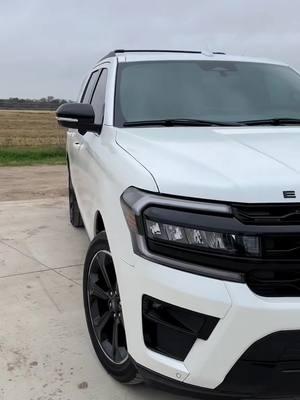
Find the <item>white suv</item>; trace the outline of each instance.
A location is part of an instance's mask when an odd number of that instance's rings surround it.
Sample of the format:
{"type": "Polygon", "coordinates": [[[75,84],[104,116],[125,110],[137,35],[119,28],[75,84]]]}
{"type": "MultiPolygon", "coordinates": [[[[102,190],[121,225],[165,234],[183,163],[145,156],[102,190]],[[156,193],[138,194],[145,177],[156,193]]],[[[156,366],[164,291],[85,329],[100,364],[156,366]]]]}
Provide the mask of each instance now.
{"type": "Polygon", "coordinates": [[[96,352],[105,369],[115,378],[126,383],[149,381],[176,391],[242,398],[300,395],[300,204],[297,199],[300,193],[300,76],[289,66],[269,61],[228,56],[224,54],[176,51],[133,51],[119,50],[111,53],[96,64],[83,85],[78,103],[62,105],[56,113],[61,126],[68,127],[67,142],[71,223],[77,227],[84,225],[91,241],[84,267],[84,301],[89,332],[96,352]]]}

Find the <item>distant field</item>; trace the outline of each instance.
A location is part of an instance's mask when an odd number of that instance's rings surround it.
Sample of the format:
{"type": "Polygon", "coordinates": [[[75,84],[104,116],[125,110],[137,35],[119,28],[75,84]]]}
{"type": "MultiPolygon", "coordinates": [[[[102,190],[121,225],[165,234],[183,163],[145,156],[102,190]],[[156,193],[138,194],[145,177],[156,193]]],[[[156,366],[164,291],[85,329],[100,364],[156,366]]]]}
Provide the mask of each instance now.
{"type": "Polygon", "coordinates": [[[60,147],[37,147],[33,148],[27,147],[5,147],[0,149],[0,166],[21,166],[42,164],[53,165],[58,165],[66,163],[66,152],[64,148],[60,147]]]}
{"type": "Polygon", "coordinates": [[[55,119],[55,113],[50,111],[28,111],[0,110],[0,148],[7,147],[31,147],[65,147],[65,133],[63,129],[59,128],[55,119]]]}
{"type": "Polygon", "coordinates": [[[34,165],[39,164],[64,164],[66,159],[65,152],[65,143],[66,139],[65,131],[58,127],[55,117],[55,113],[50,111],[28,111],[0,110],[0,166],[34,165]]]}

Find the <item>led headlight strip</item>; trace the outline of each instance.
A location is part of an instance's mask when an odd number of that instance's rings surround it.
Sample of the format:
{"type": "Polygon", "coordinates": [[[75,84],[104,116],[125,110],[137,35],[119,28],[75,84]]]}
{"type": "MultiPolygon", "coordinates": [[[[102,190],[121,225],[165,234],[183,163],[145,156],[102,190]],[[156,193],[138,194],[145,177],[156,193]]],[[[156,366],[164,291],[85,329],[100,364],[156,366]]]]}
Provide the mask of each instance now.
{"type": "Polygon", "coordinates": [[[241,252],[245,255],[246,254],[257,256],[260,254],[260,245],[259,238],[255,236],[241,235],[233,233],[228,233],[214,232],[207,230],[193,229],[180,226],[161,223],[156,221],[146,220],[147,232],[148,237],[154,240],[158,240],[180,244],[184,246],[194,247],[203,250],[222,252],[230,254],[237,254],[241,252]]]}

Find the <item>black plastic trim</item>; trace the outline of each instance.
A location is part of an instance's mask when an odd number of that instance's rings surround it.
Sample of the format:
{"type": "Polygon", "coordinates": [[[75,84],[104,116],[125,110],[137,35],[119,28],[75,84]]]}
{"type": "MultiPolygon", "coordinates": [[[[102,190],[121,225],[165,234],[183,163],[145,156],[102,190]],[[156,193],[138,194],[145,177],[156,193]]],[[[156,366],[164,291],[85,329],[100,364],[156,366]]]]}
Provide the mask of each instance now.
{"type": "Polygon", "coordinates": [[[143,295],[142,302],[142,309],[143,331],[145,346],[151,350],[183,362],[197,339],[208,340],[219,321],[219,318],[212,316],[200,313],[171,304],[147,295],[143,295]]]}
{"type": "Polygon", "coordinates": [[[174,50],[166,49],[168,50],[160,49],[129,49],[131,50],[125,49],[118,49],[120,50],[115,50],[115,54],[122,53],[181,53],[190,54],[188,53],[195,54],[202,54],[202,51],[198,51],[192,50],[191,51],[187,50],[174,50]]]}
{"type": "MultiPolygon", "coordinates": [[[[256,258],[245,258],[216,253],[201,252],[193,249],[181,247],[177,245],[175,246],[166,242],[160,242],[149,239],[147,241],[147,246],[151,254],[156,254],[169,259],[169,263],[172,264],[171,260],[173,259],[184,261],[193,265],[205,266],[212,269],[212,275],[213,273],[213,269],[216,269],[234,273],[244,274],[252,270],[261,269],[268,271],[285,271],[283,270],[299,271],[299,260],[291,260],[289,259],[283,260],[256,258]]],[[[241,275],[241,281],[245,281],[244,280],[241,275]]]]}
{"type": "Polygon", "coordinates": [[[203,399],[203,398],[211,400],[217,399],[230,400],[235,399],[239,400],[245,398],[249,399],[249,394],[244,395],[233,393],[219,393],[214,390],[207,389],[202,387],[191,385],[179,381],[162,375],[136,363],[135,362],[136,367],[146,383],[158,389],[163,390],[170,393],[178,395],[187,396],[193,398],[203,399]]]}
{"type": "Polygon", "coordinates": [[[253,224],[254,225],[273,226],[280,225],[282,228],[285,224],[291,226],[300,224],[300,203],[260,204],[242,204],[238,203],[236,204],[232,203],[232,210],[235,217],[244,224],[248,226],[253,224]]]}

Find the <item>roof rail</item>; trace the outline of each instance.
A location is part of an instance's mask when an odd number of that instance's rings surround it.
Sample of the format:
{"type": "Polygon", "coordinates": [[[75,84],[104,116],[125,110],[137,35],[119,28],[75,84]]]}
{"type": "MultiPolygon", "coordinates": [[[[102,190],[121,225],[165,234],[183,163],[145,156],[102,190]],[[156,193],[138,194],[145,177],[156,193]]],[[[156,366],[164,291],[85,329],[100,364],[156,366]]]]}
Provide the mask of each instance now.
{"type": "MultiPolygon", "coordinates": [[[[204,53],[202,51],[188,50],[173,50],[167,49],[169,50],[159,49],[140,49],[136,50],[130,49],[117,49],[112,51],[98,61],[98,63],[107,58],[116,56],[117,54],[124,53],[140,53],[144,52],[149,53],[159,52],[164,53],[175,53],[194,54],[200,54],[204,53]]],[[[212,54],[219,55],[224,55],[227,53],[217,51],[216,52],[212,52],[212,54]]]]}
{"type": "Polygon", "coordinates": [[[97,65],[98,64],[102,61],[107,58],[113,57],[117,54],[116,53],[115,51],[112,51],[110,52],[99,60],[97,61],[97,65]]]}
{"type": "Polygon", "coordinates": [[[173,50],[167,49],[169,50],[161,49],[140,49],[136,50],[132,49],[128,50],[124,49],[118,49],[120,50],[115,50],[115,53],[131,53],[135,52],[139,53],[143,52],[150,53],[156,52],[169,53],[193,53],[200,54],[203,52],[201,51],[196,51],[190,50],[192,51],[186,50],[173,50]]]}

